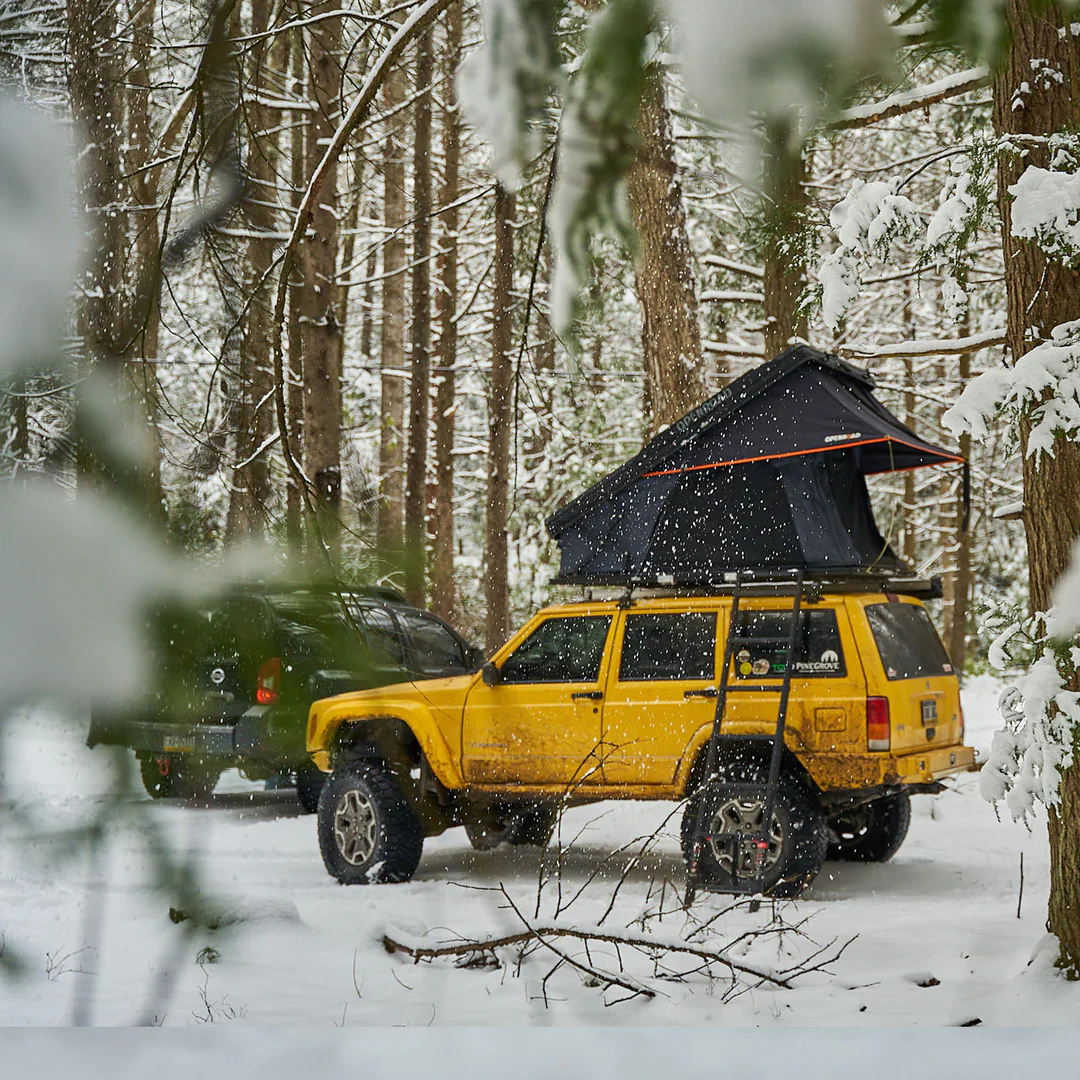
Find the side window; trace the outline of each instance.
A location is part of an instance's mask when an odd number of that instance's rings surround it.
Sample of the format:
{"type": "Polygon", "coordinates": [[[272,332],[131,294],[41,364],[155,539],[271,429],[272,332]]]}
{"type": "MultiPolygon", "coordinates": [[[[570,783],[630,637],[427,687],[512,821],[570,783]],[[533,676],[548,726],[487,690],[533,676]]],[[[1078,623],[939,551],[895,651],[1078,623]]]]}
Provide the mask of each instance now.
{"type": "Polygon", "coordinates": [[[387,611],[381,608],[369,607],[360,609],[357,613],[367,633],[367,640],[372,659],[376,663],[404,666],[405,660],[405,652],[402,632],[393,616],[387,611]]]}
{"type": "MultiPolygon", "coordinates": [[[[790,628],[790,614],[780,611],[740,611],[734,645],[734,671],[738,678],[779,678],[784,674],[787,640],[790,628]],[[740,644],[739,638],[772,639],[766,642],[748,642],[744,645],[740,644]]],[[[796,643],[794,666],[794,674],[800,677],[844,677],[846,670],[836,612],[828,609],[802,612],[800,630],[796,643]]]]}
{"type": "Polygon", "coordinates": [[[442,677],[464,673],[468,669],[461,643],[445,626],[433,619],[402,611],[398,616],[409,634],[413,648],[413,666],[419,674],[429,677],[442,677]]]}
{"type": "Polygon", "coordinates": [[[501,667],[501,682],[508,683],[562,682],[589,683],[598,681],[604,647],[611,621],[611,616],[572,616],[545,620],[514,652],[501,667]]]}
{"type": "Polygon", "coordinates": [[[627,614],[619,671],[619,681],[668,680],[710,680],[715,674],[716,612],[690,612],[692,613],[627,614]]]}

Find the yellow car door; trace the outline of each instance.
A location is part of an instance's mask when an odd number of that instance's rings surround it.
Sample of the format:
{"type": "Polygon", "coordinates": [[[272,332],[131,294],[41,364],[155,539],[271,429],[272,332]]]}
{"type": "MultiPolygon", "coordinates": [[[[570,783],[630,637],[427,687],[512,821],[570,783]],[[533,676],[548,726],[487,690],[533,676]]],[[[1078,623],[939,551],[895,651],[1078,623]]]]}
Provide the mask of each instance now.
{"type": "Polygon", "coordinates": [[[600,782],[599,756],[605,649],[612,625],[612,614],[584,614],[545,617],[507,656],[499,660],[495,685],[488,685],[479,678],[470,689],[464,709],[462,751],[465,781],[477,784],[557,784],[565,786],[600,782]]]}
{"type": "Polygon", "coordinates": [[[608,784],[668,785],[673,782],[676,770],[695,732],[713,722],[716,700],[717,642],[717,610],[696,610],[689,605],[661,611],[628,611],[621,617],[609,670],[603,710],[604,744],[604,778],[608,784]]]}

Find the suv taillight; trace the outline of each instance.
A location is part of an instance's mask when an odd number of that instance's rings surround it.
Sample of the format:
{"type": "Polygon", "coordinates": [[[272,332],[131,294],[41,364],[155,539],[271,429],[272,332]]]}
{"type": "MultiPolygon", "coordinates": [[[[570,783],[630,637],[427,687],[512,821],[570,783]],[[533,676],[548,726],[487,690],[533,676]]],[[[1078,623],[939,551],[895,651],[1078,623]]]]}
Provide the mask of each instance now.
{"type": "Polygon", "coordinates": [[[889,701],[884,697],[867,697],[866,702],[867,732],[867,745],[869,751],[889,751],[891,743],[889,701]]]}
{"type": "Polygon", "coordinates": [[[277,704],[279,699],[281,674],[281,659],[275,657],[265,662],[258,670],[256,696],[258,703],[268,705],[277,704]]]}

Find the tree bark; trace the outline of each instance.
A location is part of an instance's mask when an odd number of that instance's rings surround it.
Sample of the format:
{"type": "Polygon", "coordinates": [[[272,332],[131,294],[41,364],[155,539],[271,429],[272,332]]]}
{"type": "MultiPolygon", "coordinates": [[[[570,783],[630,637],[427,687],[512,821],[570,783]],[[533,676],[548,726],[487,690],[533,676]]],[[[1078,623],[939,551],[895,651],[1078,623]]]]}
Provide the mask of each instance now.
{"type": "Polygon", "coordinates": [[[455,613],[454,538],[453,497],[454,493],[455,369],[457,354],[458,248],[459,211],[455,204],[458,198],[461,130],[458,106],[454,96],[454,84],[461,57],[463,26],[462,5],[454,4],[448,9],[443,67],[445,105],[442,115],[443,172],[440,199],[443,208],[441,236],[438,260],[439,287],[436,296],[436,312],[439,328],[435,382],[434,448],[436,485],[432,519],[432,611],[451,621],[455,613]]]}
{"type": "Polygon", "coordinates": [[[388,122],[383,158],[384,202],[383,211],[386,236],[383,247],[382,287],[381,382],[382,414],[380,446],[380,500],[377,522],[377,543],[382,553],[392,559],[401,551],[404,510],[404,485],[405,391],[403,377],[405,358],[406,181],[404,150],[396,128],[403,122],[399,107],[406,98],[407,82],[404,70],[399,64],[390,72],[383,86],[384,109],[393,114],[388,122]]]}
{"type": "Polygon", "coordinates": [[[251,234],[246,243],[247,306],[243,321],[240,362],[241,402],[236,444],[238,465],[235,470],[226,532],[229,539],[261,535],[271,492],[267,451],[263,448],[271,427],[269,394],[272,388],[270,345],[272,310],[272,285],[268,277],[273,261],[278,146],[275,115],[259,101],[271,91],[268,68],[272,70],[270,39],[259,37],[269,25],[273,5],[272,0],[251,0],[250,34],[255,38],[247,55],[247,73],[244,106],[248,135],[246,156],[244,217],[251,234]]]}
{"type": "MultiPolygon", "coordinates": [[[[996,134],[1074,132],[1080,120],[1080,49],[1064,13],[1056,6],[1035,5],[1028,0],[1006,0],[1005,10],[1012,39],[994,85],[994,121],[996,134]],[[1045,79],[1045,85],[1032,77],[1031,58],[1041,58],[1064,76],[1062,83],[1045,79]]],[[[1008,343],[1014,362],[1060,323],[1075,319],[1080,311],[1080,273],[1046,258],[1036,244],[1012,236],[1010,187],[1028,165],[1047,167],[1050,155],[1042,148],[1033,148],[1025,158],[1002,153],[998,163],[998,188],[1008,306],[1008,343]]],[[[1031,414],[1020,425],[1024,488],[1024,519],[1028,548],[1031,605],[1034,611],[1048,611],[1053,586],[1070,563],[1072,544],[1080,533],[1080,445],[1057,436],[1053,455],[1027,456],[1031,414]]],[[[1072,977],[1080,977],[1080,763],[1063,772],[1059,805],[1048,812],[1051,868],[1048,927],[1060,940],[1060,964],[1072,977]]],[[[1079,688],[1074,674],[1071,689],[1079,688]]]]}
{"type": "Polygon", "coordinates": [[[78,328],[87,356],[117,362],[124,345],[119,339],[123,323],[124,260],[125,240],[122,200],[120,145],[123,138],[120,88],[123,80],[121,46],[117,36],[117,0],[67,0],[69,66],[68,77],[72,115],[81,136],[79,183],[80,200],[92,238],[87,248],[78,313],[78,328]]]}
{"type": "Polygon", "coordinates": [[[508,554],[508,533],[510,458],[512,423],[512,300],[514,257],[514,231],[515,197],[498,183],[495,196],[495,245],[493,295],[492,352],[489,400],[489,446],[485,572],[486,622],[486,648],[489,655],[505,641],[510,631],[508,554]]]}
{"type": "Polygon", "coordinates": [[[656,64],[649,66],[644,80],[638,118],[639,148],[625,181],[638,244],[635,266],[638,293],[643,315],[643,351],[646,391],[652,434],[700,404],[705,394],[700,371],[702,355],[695,285],[680,182],[674,159],[674,148],[666,103],[662,68],[656,64]]]}
{"type": "Polygon", "coordinates": [[[162,442],[158,423],[159,403],[156,363],[159,351],[161,271],[160,245],[161,241],[158,213],[159,174],[149,168],[155,148],[150,109],[152,89],[150,63],[156,0],[129,0],[128,10],[132,46],[126,85],[129,148],[126,158],[134,252],[127,277],[127,293],[134,298],[135,333],[127,348],[127,373],[140,426],[146,435],[140,468],[147,507],[153,518],[164,520],[161,468],[162,442]]]}
{"type": "Polygon", "coordinates": [[[431,150],[431,99],[428,91],[433,73],[432,32],[429,28],[418,41],[415,74],[415,85],[419,96],[415,106],[415,131],[413,165],[413,198],[414,220],[412,289],[412,339],[408,450],[407,455],[405,513],[405,593],[410,602],[423,607],[426,597],[425,585],[427,494],[427,450],[429,419],[431,327],[430,308],[430,273],[432,197],[431,150]]]}
{"type": "Polygon", "coordinates": [[[763,229],[764,345],[766,359],[777,355],[796,339],[806,339],[807,319],[799,304],[805,283],[808,244],[807,227],[807,163],[800,140],[792,138],[791,125],[782,121],[768,121],[765,128],[763,229]]]}
{"type": "MultiPolygon", "coordinates": [[[[306,475],[313,485],[322,536],[332,557],[338,554],[340,540],[342,377],[343,340],[335,308],[339,232],[337,218],[337,166],[335,161],[325,178],[303,247],[304,282],[300,306],[304,362],[304,458],[306,475]]],[[[338,126],[342,74],[340,56],[342,22],[340,16],[313,21],[310,26],[309,81],[312,110],[306,148],[306,175],[312,176],[338,126]]],[[[341,10],[335,0],[317,0],[308,9],[313,17],[341,10]]]]}
{"type": "MultiPolygon", "coordinates": [[[[294,270],[288,293],[287,339],[288,365],[282,373],[287,382],[287,427],[292,450],[299,460],[303,459],[304,372],[303,341],[301,330],[301,310],[303,290],[303,277],[294,270]]],[[[290,143],[290,180],[292,217],[296,215],[303,195],[306,157],[305,147],[308,118],[305,110],[295,109],[291,115],[292,129],[290,143]]],[[[289,546],[295,554],[303,548],[303,494],[290,472],[286,482],[286,533],[289,546]]],[[[299,100],[304,97],[305,75],[305,52],[302,31],[297,31],[290,39],[290,93],[299,100]]]]}

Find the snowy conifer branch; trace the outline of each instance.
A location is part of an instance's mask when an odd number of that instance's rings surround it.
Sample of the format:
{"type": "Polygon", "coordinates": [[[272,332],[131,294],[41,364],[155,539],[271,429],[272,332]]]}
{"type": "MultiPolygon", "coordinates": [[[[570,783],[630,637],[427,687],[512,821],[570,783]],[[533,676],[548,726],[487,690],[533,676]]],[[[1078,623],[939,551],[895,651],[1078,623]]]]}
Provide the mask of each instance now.
{"type": "Polygon", "coordinates": [[[990,80],[989,69],[983,65],[958,72],[934,82],[899,93],[878,101],[845,110],[827,126],[834,130],[849,130],[868,126],[896,116],[918,110],[987,85],[990,80]]]}
{"type": "Polygon", "coordinates": [[[1005,344],[1006,340],[1006,328],[995,328],[981,333],[960,338],[915,340],[899,342],[876,347],[846,346],[840,350],[843,355],[868,359],[903,358],[922,356],[955,355],[968,353],[1005,344]]]}

